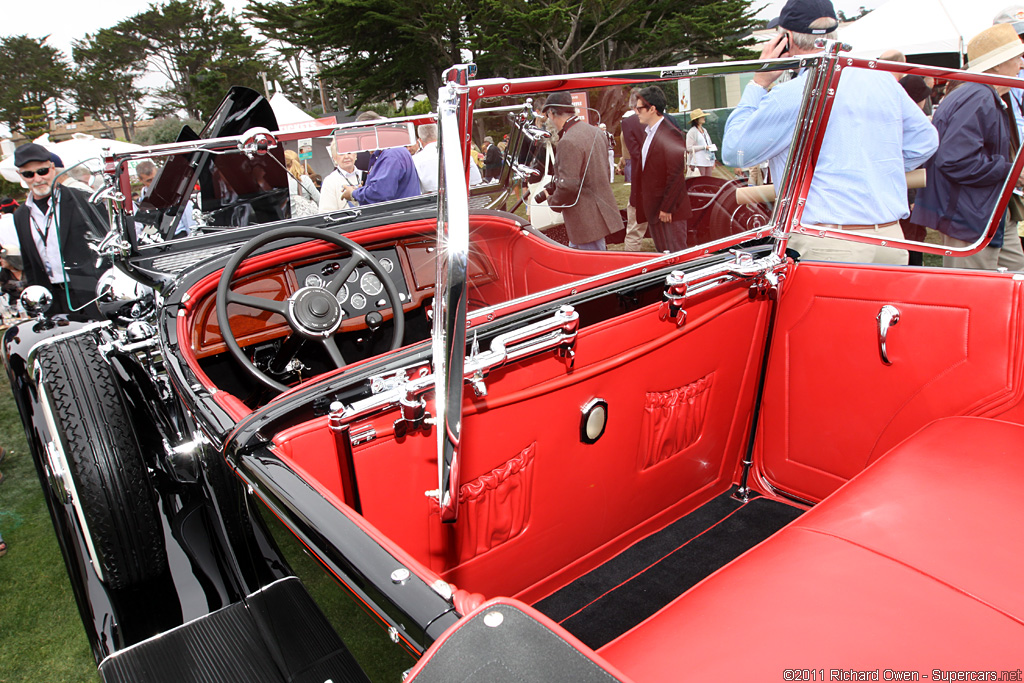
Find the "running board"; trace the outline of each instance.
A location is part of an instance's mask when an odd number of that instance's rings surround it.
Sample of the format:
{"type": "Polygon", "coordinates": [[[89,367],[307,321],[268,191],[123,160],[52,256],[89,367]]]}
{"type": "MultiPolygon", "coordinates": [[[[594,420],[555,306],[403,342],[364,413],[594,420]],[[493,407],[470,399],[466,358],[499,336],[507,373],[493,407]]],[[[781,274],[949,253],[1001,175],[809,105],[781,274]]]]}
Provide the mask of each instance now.
{"type": "Polygon", "coordinates": [[[370,683],[368,678],[298,579],[291,576],[267,586],[246,599],[110,655],[98,667],[103,683],[326,683],[370,683]]]}

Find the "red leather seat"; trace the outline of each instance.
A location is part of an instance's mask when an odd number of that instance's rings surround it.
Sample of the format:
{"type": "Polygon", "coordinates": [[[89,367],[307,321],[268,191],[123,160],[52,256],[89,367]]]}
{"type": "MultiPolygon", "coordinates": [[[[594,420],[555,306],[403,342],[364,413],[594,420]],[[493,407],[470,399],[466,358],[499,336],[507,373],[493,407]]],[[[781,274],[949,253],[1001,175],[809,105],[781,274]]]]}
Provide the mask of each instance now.
{"type": "Polygon", "coordinates": [[[691,589],[648,620],[601,649],[599,654],[636,681],[700,680],[823,680],[863,680],[833,676],[832,671],[879,671],[877,680],[901,680],[899,671],[915,671],[934,679],[934,670],[1015,671],[1024,664],[1024,426],[980,418],[961,417],[937,421],[920,430],[798,520],[691,589]],[[810,679],[784,672],[806,669],[810,679]]]}

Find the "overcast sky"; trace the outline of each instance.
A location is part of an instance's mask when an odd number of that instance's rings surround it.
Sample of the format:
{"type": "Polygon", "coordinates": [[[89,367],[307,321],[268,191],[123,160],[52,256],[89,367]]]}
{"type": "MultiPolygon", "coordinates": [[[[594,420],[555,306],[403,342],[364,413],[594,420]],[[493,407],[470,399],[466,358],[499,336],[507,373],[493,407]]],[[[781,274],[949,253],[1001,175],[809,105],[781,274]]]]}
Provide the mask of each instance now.
{"type": "MultiPolygon", "coordinates": [[[[50,35],[48,44],[64,51],[70,60],[72,40],[80,40],[87,34],[112,26],[121,20],[147,10],[151,0],[101,0],[97,2],[78,0],[40,0],[36,2],[12,2],[6,4],[0,20],[0,34],[5,36],[26,34],[34,38],[50,35]]],[[[238,13],[246,4],[246,0],[221,0],[228,10],[238,13]]]]}
{"type": "MultiPolygon", "coordinates": [[[[0,34],[5,36],[26,34],[36,38],[50,34],[49,44],[62,50],[70,57],[72,39],[81,39],[87,34],[115,24],[122,19],[146,10],[150,4],[149,0],[102,0],[98,3],[85,0],[39,0],[35,2],[13,2],[7,2],[0,21],[0,34]]],[[[871,8],[876,7],[885,0],[833,0],[837,9],[855,15],[861,5],[871,8]]],[[[786,0],[767,0],[765,9],[759,13],[758,17],[769,18],[777,15],[786,0]]],[[[247,0],[222,0],[228,9],[237,13],[245,6],[247,0]]],[[[755,1],[755,6],[762,3],[755,1]]]]}

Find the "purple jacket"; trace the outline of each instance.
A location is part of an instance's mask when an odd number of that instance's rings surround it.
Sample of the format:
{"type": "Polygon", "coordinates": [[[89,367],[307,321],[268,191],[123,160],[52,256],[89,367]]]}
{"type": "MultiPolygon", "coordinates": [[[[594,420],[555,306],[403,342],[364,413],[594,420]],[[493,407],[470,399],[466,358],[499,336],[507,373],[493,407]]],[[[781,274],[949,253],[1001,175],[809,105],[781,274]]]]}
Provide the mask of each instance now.
{"type": "Polygon", "coordinates": [[[420,194],[419,178],[411,154],[403,146],[384,150],[374,155],[376,159],[371,168],[364,185],[353,192],[353,198],[361,204],[369,204],[416,196],[420,194]]]}
{"type": "MultiPolygon", "coordinates": [[[[932,121],[939,133],[938,150],[925,165],[928,181],[926,186],[917,192],[911,222],[933,228],[953,238],[968,242],[976,241],[983,232],[1012,166],[1010,154],[1010,118],[992,86],[976,83],[964,83],[942,100],[932,121]]],[[[989,246],[1002,247],[1004,234],[1000,229],[991,240],[989,246]]],[[[1002,228],[1004,218],[999,219],[1002,228]]]]}

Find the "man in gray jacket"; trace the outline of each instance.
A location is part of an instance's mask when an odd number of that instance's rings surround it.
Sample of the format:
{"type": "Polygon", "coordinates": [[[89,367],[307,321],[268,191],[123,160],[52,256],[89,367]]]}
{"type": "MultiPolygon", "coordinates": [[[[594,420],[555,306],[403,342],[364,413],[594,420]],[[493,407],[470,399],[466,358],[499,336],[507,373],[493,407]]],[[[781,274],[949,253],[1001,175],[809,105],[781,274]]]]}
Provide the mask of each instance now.
{"type": "Polygon", "coordinates": [[[549,208],[563,214],[571,247],[586,250],[605,250],[605,236],[623,229],[624,225],[612,190],[607,159],[607,135],[596,127],[585,122],[576,112],[568,92],[556,92],[548,97],[542,110],[559,131],[553,178],[547,187],[534,198],[537,204],[547,199],[549,208]]]}

